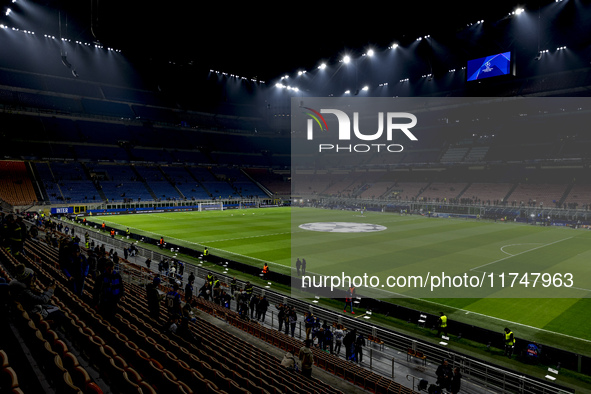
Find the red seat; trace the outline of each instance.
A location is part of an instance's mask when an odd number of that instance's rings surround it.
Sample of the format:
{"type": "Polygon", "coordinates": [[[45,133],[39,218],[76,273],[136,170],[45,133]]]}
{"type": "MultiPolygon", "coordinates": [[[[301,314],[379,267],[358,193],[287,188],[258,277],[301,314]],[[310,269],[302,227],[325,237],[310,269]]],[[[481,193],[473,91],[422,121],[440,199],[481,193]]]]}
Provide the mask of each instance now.
{"type": "Polygon", "coordinates": [[[5,389],[13,389],[19,386],[18,378],[16,373],[12,367],[6,367],[2,369],[1,373],[0,388],[5,389]]]}

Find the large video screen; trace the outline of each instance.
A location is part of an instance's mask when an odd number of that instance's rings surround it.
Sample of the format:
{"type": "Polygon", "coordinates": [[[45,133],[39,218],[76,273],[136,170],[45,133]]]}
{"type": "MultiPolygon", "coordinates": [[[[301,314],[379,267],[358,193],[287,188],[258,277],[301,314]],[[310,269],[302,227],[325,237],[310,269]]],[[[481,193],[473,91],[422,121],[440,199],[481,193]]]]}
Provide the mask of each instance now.
{"type": "Polygon", "coordinates": [[[473,81],[493,77],[511,74],[511,51],[497,54],[467,61],[467,81],[473,81]]]}

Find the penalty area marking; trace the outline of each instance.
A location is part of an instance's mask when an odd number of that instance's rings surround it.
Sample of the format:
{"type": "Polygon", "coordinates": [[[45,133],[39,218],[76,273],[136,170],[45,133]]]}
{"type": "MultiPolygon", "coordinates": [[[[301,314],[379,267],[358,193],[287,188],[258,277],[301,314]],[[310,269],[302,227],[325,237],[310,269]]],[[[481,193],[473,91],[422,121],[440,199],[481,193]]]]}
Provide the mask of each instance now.
{"type": "Polygon", "coordinates": [[[477,267],[471,268],[470,271],[478,271],[479,269],[489,265],[495,264],[510,258],[513,257],[529,252],[545,247],[550,246],[554,244],[568,240],[574,238],[572,237],[568,237],[563,239],[552,242],[547,244],[543,244],[540,246],[521,252],[514,255],[510,255],[500,259],[481,265],[477,267]]]}
{"type": "MultiPolygon", "coordinates": [[[[513,244],[505,245],[500,248],[501,252],[502,252],[509,255],[510,256],[515,256],[515,255],[505,251],[504,248],[513,246],[530,245],[543,245],[540,243],[520,243],[516,244],[513,244]]],[[[526,251],[520,253],[523,253],[528,251],[530,250],[526,250],[526,251]]]]}

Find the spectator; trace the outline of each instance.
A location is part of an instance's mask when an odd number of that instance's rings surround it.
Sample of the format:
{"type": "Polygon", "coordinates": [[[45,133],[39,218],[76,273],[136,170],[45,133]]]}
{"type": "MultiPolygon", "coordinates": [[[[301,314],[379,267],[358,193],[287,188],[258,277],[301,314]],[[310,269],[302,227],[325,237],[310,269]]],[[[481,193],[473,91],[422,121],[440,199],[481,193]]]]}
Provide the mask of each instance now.
{"type": "Polygon", "coordinates": [[[312,312],[310,312],[305,314],[305,324],[306,336],[306,340],[310,339],[311,335],[311,333],[314,323],[315,319],[312,312]]]}
{"type": "Polygon", "coordinates": [[[461,380],[462,376],[458,367],[455,367],[453,371],[453,375],[451,379],[451,381],[450,390],[452,394],[458,394],[461,388],[461,380]]]}
{"type": "Polygon", "coordinates": [[[344,333],[341,325],[338,325],[337,328],[334,333],[335,344],[335,348],[334,351],[336,355],[339,355],[344,336],[344,333]]]}
{"type": "Polygon", "coordinates": [[[220,297],[219,296],[220,301],[220,305],[224,307],[229,309],[230,308],[231,296],[228,294],[227,294],[225,290],[222,290],[220,297]]]}
{"type": "Polygon", "coordinates": [[[192,333],[189,326],[189,322],[193,322],[197,320],[193,317],[192,304],[187,302],[186,302],[181,310],[182,314],[178,322],[178,326],[176,334],[183,338],[192,342],[196,339],[192,333]]]}
{"type": "Polygon", "coordinates": [[[181,317],[179,316],[181,315],[172,314],[167,321],[163,326],[163,330],[164,332],[168,332],[174,334],[176,334],[179,327],[181,317]]]}
{"type": "Polygon", "coordinates": [[[166,305],[170,314],[181,315],[181,297],[179,291],[178,293],[179,285],[174,283],[171,290],[167,293],[165,297],[166,301],[166,305]]]}
{"type": "Polygon", "coordinates": [[[291,371],[297,370],[297,361],[295,357],[292,353],[288,351],[284,356],[281,365],[288,369],[289,370],[293,370],[291,371]]]}
{"type": "Polygon", "coordinates": [[[20,303],[27,312],[31,314],[38,313],[45,319],[52,320],[60,324],[65,320],[65,316],[61,310],[53,305],[49,304],[55,290],[56,286],[53,281],[43,292],[35,288],[36,273],[31,269],[26,267],[22,264],[18,264],[16,268],[14,279],[7,285],[9,293],[12,299],[20,303]]]}
{"type": "Polygon", "coordinates": [[[88,271],[90,276],[94,279],[96,278],[98,265],[98,261],[97,257],[95,253],[92,249],[88,249],[87,253],[88,255],[87,259],[88,261],[89,271],[88,271]]]}
{"type": "Polygon", "coordinates": [[[363,353],[363,348],[366,344],[365,339],[362,333],[360,333],[356,340],[355,345],[355,356],[356,360],[358,363],[362,363],[363,353]]]}
{"type": "Polygon", "coordinates": [[[291,336],[294,337],[296,325],[297,323],[297,314],[294,306],[292,308],[289,314],[288,319],[290,327],[291,332],[291,336]]]}
{"type": "Polygon", "coordinates": [[[334,337],[333,332],[329,329],[331,328],[327,328],[324,330],[324,334],[323,351],[327,351],[331,354],[333,354],[334,348],[333,350],[334,342],[334,337]]]}
{"type": "Polygon", "coordinates": [[[205,300],[209,300],[211,296],[211,285],[209,282],[205,281],[203,285],[199,290],[199,295],[197,296],[204,298],[205,300]]]}
{"type": "Polygon", "coordinates": [[[253,319],[255,318],[255,309],[257,309],[259,298],[255,297],[251,297],[250,300],[249,304],[250,312],[250,318],[253,319]]]}
{"type": "Polygon", "coordinates": [[[194,282],[190,281],[186,284],[184,291],[185,302],[191,303],[193,298],[193,283],[194,282]]]}
{"type": "Polygon", "coordinates": [[[146,290],[147,300],[150,317],[158,321],[160,317],[160,306],[161,300],[165,297],[158,292],[158,287],[161,281],[159,276],[157,274],[152,283],[151,283],[146,286],[146,290]]]}
{"type": "Polygon", "coordinates": [[[451,380],[452,376],[452,372],[447,360],[443,359],[441,363],[438,367],[436,371],[437,380],[436,383],[439,387],[448,390],[450,389],[451,380]]]}
{"type": "Polygon", "coordinates": [[[311,378],[312,369],[314,362],[314,356],[312,350],[310,349],[311,341],[312,340],[306,339],[303,346],[299,349],[299,359],[301,363],[301,367],[302,375],[306,377],[311,378]]]}
{"type": "Polygon", "coordinates": [[[95,306],[101,315],[107,320],[113,318],[117,311],[118,303],[124,296],[124,290],[123,281],[120,274],[116,271],[114,271],[114,265],[113,261],[107,259],[105,263],[105,271],[98,276],[95,285],[95,295],[94,293],[95,306]]]}
{"type": "Polygon", "coordinates": [[[315,338],[318,341],[316,342],[315,340],[315,342],[321,350],[324,350],[324,346],[325,334],[324,328],[320,327],[316,333],[315,338]]]}
{"type": "Polygon", "coordinates": [[[73,293],[81,297],[86,277],[88,275],[90,268],[87,258],[81,254],[81,250],[77,244],[72,244],[69,250],[71,251],[71,255],[66,264],[62,269],[68,280],[69,286],[73,293]]]}
{"type": "Polygon", "coordinates": [[[353,331],[348,332],[345,336],[343,340],[343,345],[345,346],[346,356],[345,355],[346,360],[350,360],[353,359],[354,355],[354,351],[356,336],[356,329],[351,330],[353,331]]]}
{"type": "Polygon", "coordinates": [[[264,322],[269,304],[268,300],[267,300],[266,296],[261,296],[259,300],[259,302],[257,306],[257,320],[264,322]]]}
{"type": "Polygon", "coordinates": [[[249,321],[249,310],[248,305],[245,300],[241,298],[239,308],[239,314],[242,319],[249,321]]]}
{"type": "Polygon", "coordinates": [[[286,312],[285,307],[282,303],[278,303],[280,304],[276,304],[275,307],[278,311],[277,317],[279,326],[278,331],[281,331],[284,323],[285,321],[286,312]]]}

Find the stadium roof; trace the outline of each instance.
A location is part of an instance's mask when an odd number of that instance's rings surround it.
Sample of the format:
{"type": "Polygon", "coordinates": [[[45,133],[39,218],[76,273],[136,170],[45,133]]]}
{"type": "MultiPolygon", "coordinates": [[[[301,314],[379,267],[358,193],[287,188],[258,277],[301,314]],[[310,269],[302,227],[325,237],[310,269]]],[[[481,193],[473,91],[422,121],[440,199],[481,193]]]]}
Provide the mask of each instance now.
{"type": "MultiPolygon", "coordinates": [[[[430,35],[437,39],[456,36],[471,25],[482,21],[490,27],[489,33],[502,29],[505,42],[511,42],[513,32],[503,27],[503,23],[515,9],[523,8],[535,22],[539,9],[556,2],[563,3],[562,7],[581,7],[576,0],[496,1],[487,7],[481,2],[469,1],[440,2],[429,1],[330,3],[293,3],[280,5],[272,3],[198,3],[189,1],[157,2],[130,0],[89,0],[85,1],[45,0],[2,0],[3,9],[14,7],[16,15],[28,2],[54,11],[44,29],[64,31],[78,39],[98,40],[106,46],[121,49],[129,54],[178,62],[196,63],[203,67],[267,81],[296,70],[316,68],[321,61],[336,61],[346,53],[360,55],[372,47],[378,50],[385,49],[393,43],[408,44],[420,37],[430,35]],[[57,25],[59,9],[61,28],[57,25]]],[[[532,46],[546,44],[547,39],[535,41],[536,31],[546,27],[533,25],[527,33],[532,35],[532,46]]],[[[506,44],[491,33],[486,46],[501,48],[506,44]]],[[[460,47],[470,44],[470,36],[462,41],[448,44],[460,47]]],[[[27,21],[26,10],[21,10],[20,24],[27,21]]],[[[569,31],[570,40],[578,36],[569,31]]],[[[570,23],[572,29],[577,23],[570,23]]]]}
{"type": "MultiPolygon", "coordinates": [[[[591,4],[577,0],[497,1],[485,7],[473,1],[436,2],[430,1],[399,1],[385,4],[378,2],[334,5],[330,3],[294,4],[279,6],[247,3],[207,4],[184,1],[166,3],[132,0],[1,0],[0,24],[69,39],[122,50],[127,57],[137,60],[135,69],[158,77],[158,86],[176,86],[190,75],[198,76],[213,70],[227,76],[266,82],[272,87],[285,75],[295,76],[298,70],[312,71],[295,86],[311,94],[328,95],[359,90],[368,83],[375,87],[407,81],[436,80],[428,89],[453,89],[451,81],[464,81],[464,73],[455,73],[470,59],[508,51],[514,51],[518,77],[530,77],[588,67],[591,56],[591,39],[588,28],[591,24],[591,4]],[[383,61],[362,62],[362,56],[373,48],[383,61]],[[339,69],[344,55],[349,55],[358,66],[339,69]],[[544,49],[551,52],[539,63],[533,59],[544,49]],[[400,57],[387,49],[394,43],[400,44],[400,57]],[[191,66],[181,69],[159,66],[169,63],[191,66]],[[323,61],[329,65],[328,72],[318,72],[317,68],[323,61]],[[3,14],[9,7],[14,11],[10,15],[3,14]],[[557,51],[566,45],[570,51],[557,51]]],[[[400,93],[379,93],[376,88],[375,94],[413,94],[411,90],[400,93]]]]}

